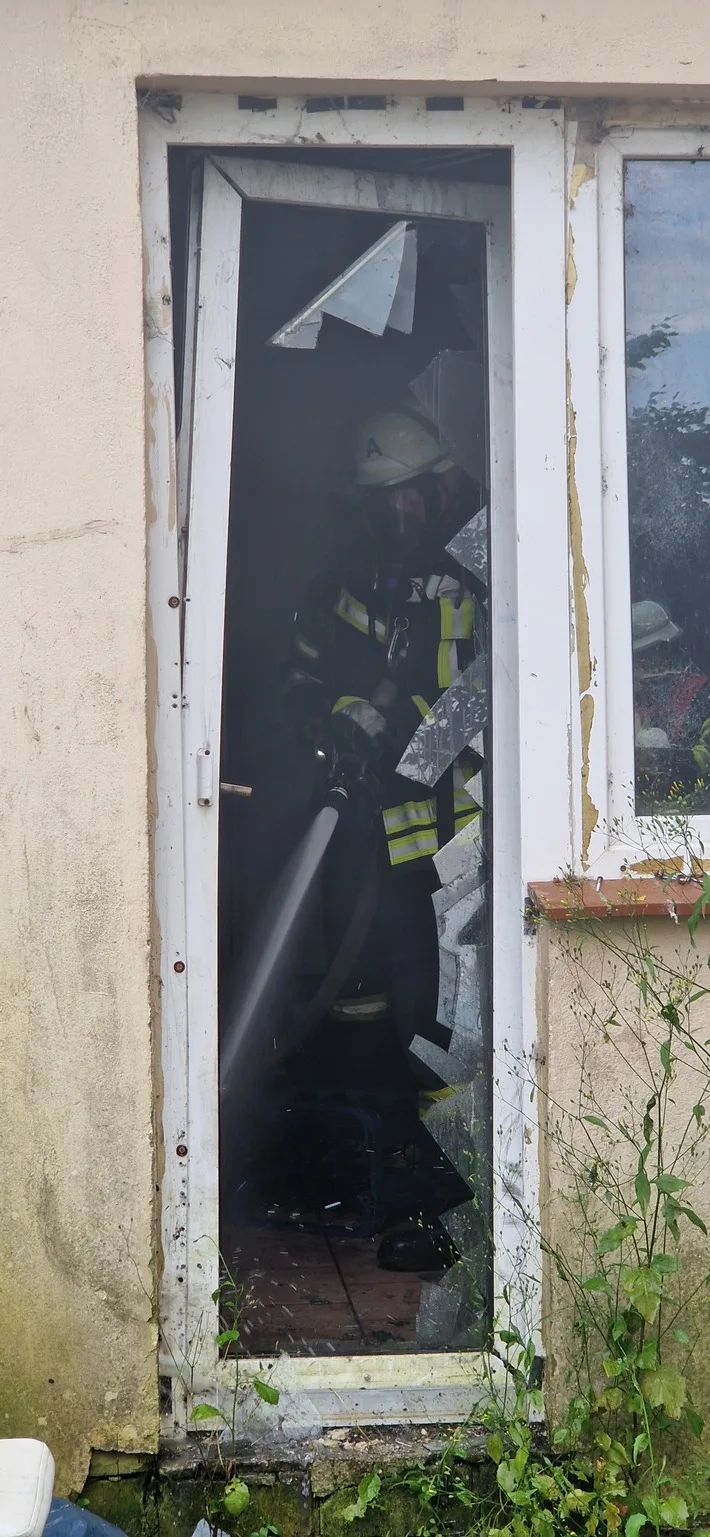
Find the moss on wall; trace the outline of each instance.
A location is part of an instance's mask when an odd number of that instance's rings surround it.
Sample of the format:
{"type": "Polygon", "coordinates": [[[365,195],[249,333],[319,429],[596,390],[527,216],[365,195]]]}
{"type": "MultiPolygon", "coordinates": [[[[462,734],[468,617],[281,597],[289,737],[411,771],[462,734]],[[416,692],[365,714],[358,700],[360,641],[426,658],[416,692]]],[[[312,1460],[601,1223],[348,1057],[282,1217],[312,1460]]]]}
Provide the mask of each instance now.
{"type": "MultiPolygon", "coordinates": [[[[199,1521],[206,1516],[210,1499],[218,1495],[225,1485],[198,1479],[130,1478],[90,1480],[85,1492],[91,1510],[116,1525],[130,1537],[191,1537],[199,1521]]],[[[219,1527],[231,1537],[245,1537],[270,1522],[279,1527],[283,1537],[310,1537],[319,1532],[318,1509],[311,1497],[308,1479],[304,1482],[300,1473],[287,1476],[264,1475],[257,1481],[249,1479],[250,1503],[242,1518],[230,1522],[226,1517],[219,1517],[219,1527]]]]}
{"type": "MultiPolygon", "coordinates": [[[[249,1505],[240,1518],[214,1517],[219,1530],[231,1537],[249,1537],[270,1524],[277,1527],[282,1537],[406,1537],[410,1537],[422,1523],[422,1510],[415,1490],[405,1486],[404,1475],[415,1468],[435,1469],[439,1457],[429,1449],[420,1459],[412,1451],[405,1462],[400,1456],[381,1457],[373,1450],[371,1461],[361,1448],[359,1457],[279,1464],[276,1460],[238,1470],[250,1489],[249,1505]],[[356,1523],[346,1520],[345,1511],[353,1503],[362,1474],[376,1467],[383,1477],[380,1498],[356,1523]]],[[[224,1488],[224,1480],[204,1472],[188,1475],[160,1475],[155,1465],[125,1477],[90,1477],[84,1492],[91,1510],[114,1524],[129,1537],[190,1537],[224,1488]]],[[[457,1464],[459,1474],[472,1490],[484,1494],[490,1485],[490,1463],[482,1461],[480,1448],[471,1448],[467,1457],[457,1464]]],[[[447,1513],[446,1533],[454,1537],[468,1529],[472,1513],[453,1503],[447,1513]]],[[[445,1441],[439,1436],[439,1453],[445,1441]]]]}

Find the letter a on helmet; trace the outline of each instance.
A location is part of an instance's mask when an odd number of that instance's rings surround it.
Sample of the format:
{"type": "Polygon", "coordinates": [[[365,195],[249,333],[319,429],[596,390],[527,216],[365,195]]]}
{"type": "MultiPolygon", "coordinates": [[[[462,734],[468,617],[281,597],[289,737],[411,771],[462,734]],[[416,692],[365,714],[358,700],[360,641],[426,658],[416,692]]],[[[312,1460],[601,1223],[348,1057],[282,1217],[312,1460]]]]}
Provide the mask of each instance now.
{"type": "Polygon", "coordinates": [[[400,484],[427,472],[438,473],[452,466],[452,461],[431,427],[415,415],[402,411],[382,411],[369,418],[363,425],[358,436],[356,451],[356,482],[362,487],[388,487],[400,484]]]}

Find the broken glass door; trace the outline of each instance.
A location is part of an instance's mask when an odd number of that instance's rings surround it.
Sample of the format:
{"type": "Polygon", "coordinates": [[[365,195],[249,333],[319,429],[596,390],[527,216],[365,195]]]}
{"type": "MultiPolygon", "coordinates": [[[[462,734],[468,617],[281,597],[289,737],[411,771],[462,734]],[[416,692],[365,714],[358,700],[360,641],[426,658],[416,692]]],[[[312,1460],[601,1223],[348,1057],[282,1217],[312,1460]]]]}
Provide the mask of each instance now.
{"type": "MultiPolygon", "coordinates": [[[[222,156],[215,169],[242,199],[237,370],[223,668],[221,736],[201,745],[218,754],[210,797],[193,799],[188,816],[220,808],[220,993],[221,1249],[241,1286],[242,1347],[250,1354],[466,1349],[485,1345],[490,1321],[491,1215],[491,850],[490,827],[489,371],[486,201],[497,218],[506,199],[507,163],[493,187],[411,176],[386,175],[387,214],[362,198],[379,173],[328,165],[330,181],[310,166],[222,156]]],[[[215,590],[191,520],[187,583],[186,658],[215,590]]]]}

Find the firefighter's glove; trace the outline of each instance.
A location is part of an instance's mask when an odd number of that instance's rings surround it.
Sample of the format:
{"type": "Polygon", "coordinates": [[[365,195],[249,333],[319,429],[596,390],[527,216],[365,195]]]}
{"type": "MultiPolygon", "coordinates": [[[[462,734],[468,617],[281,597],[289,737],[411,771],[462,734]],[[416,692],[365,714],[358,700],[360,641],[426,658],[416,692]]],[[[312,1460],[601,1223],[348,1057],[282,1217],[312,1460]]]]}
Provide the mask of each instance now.
{"type": "Polygon", "coordinates": [[[331,721],[333,733],[339,749],[367,759],[377,758],[389,744],[388,725],[386,719],[368,700],[357,698],[338,701],[334,709],[331,721]]]}
{"type": "Polygon", "coordinates": [[[319,745],[326,735],[329,712],[329,704],[324,686],[320,679],[301,669],[290,667],[285,674],[283,682],[283,695],[284,711],[292,726],[304,742],[312,746],[319,745]]]}

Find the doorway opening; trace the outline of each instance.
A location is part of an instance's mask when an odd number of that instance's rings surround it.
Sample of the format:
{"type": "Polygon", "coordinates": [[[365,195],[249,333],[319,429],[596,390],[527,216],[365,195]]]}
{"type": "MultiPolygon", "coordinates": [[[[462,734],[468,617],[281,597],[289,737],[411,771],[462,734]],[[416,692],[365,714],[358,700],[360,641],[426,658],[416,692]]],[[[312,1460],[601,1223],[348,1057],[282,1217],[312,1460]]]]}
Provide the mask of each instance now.
{"type": "MultiPolygon", "coordinates": [[[[359,1354],[485,1348],[491,1318],[492,871],[489,646],[490,430],[489,241],[482,218],[420,213],[427,187],[509,187],[509,156],[503,151],[279,151],[242,154],[239,162],[317,177],[320,168],[404,178],[420,191],[415,207],[373,214],[324,194],[322,204],[247,196],[242,207],[233,445],[224,627],[219,813],[220,1251],[239,1288],[240,1347],[246,1355],[359,1354]]],[[[177,154],[172,169],[176,301],[190,284],[180,259],[195,161],[177,154]]]]}

